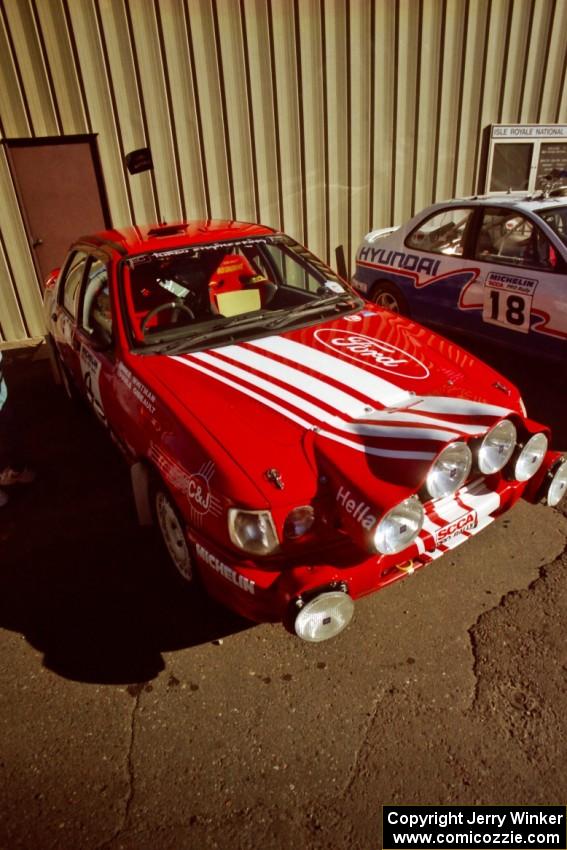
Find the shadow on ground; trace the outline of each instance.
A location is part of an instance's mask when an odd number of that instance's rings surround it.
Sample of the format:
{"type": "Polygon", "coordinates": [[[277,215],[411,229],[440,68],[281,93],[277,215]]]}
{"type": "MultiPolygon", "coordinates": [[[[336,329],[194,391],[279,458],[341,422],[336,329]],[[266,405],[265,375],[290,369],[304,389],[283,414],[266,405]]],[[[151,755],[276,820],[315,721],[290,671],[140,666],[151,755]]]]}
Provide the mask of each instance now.
{"type": "Polygon", "coordinates": [[[0,513],[0,626],[23,634],[32,646],[43,653],[45,666],[72,680],[103,683],[145,683],[164,669],[163,652],[212,641],[250,627],[250,623],[230,613],[199,591],[182,588],[167,576],[168,562],[150,530],[141,530],[136,522],[127,467],[105,431],[88,411],[70,405],[51,379],[47,361],[30,352],[6,357],[9,388],[18,397],[18,418],[29,461],[37,469],[38,479],[33,485],[10,488],[10,501],[0,513]]]}

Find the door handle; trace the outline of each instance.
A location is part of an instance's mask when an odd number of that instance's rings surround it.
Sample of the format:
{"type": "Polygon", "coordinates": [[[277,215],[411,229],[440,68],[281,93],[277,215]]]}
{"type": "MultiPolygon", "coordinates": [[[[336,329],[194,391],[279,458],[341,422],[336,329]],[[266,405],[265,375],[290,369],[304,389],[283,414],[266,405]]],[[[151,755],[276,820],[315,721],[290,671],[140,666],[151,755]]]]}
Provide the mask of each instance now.
{"type": "Polygon", "coordinates": [[[43,244],[43,240],[40,238],[35,238],[32,243],[32,247],[35,248],[40,246],[43,244]]]}

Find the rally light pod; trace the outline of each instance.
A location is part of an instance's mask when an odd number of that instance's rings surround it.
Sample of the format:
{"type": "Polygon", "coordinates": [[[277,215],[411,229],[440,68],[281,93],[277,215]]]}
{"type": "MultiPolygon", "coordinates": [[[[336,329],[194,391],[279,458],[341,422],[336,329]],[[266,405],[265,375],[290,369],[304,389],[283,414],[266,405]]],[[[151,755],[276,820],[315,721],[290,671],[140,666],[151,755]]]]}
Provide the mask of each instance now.
{"type": "Polygon", "coordinates": [[[559,461],[548,473],[548,480],[547,493],[545,498],[548,506],[553,507],[557,506],[561,501],[567,491],[567,458],[562,457],[559,461]]]}
{"type": "Polygon", "coordinates": [[[546,436],[543,432],[539,432],[532,435],[518,453],[514,461],[514,469],[513,474],[515,479],[521,482],[525,482],[531,479],[541,467],[548,449],[548,440],[546,436]]]}

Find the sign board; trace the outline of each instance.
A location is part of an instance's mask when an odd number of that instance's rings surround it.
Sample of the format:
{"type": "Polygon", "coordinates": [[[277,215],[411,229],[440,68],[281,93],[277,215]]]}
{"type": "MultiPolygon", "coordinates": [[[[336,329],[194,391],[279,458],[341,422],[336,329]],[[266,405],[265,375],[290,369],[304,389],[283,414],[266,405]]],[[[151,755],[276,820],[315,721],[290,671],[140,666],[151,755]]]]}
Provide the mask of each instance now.
{"type": "Polygon", "coordinates": [[[508,192],[531,193],[556,186],[562,183],[567,185],[567,125],[552,124],[540,125],[529,124],[527,125],[491,125],[490,132],[485,190],[486,194],[508,192]]]}

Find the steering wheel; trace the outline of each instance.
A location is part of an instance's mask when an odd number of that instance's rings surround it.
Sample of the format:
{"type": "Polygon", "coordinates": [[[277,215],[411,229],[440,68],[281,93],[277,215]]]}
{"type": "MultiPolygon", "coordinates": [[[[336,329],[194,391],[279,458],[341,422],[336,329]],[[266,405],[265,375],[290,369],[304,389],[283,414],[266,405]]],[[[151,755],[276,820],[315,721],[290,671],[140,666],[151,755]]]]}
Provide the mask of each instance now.
{"type": "Polygon", "coordinates": [[[147,326],[150,320],[165,310],[178,311],[186,313],[193,322],[195,319],[195,314],[190,308],[180,301],[172,301],[156,306],[146,315],[141,324],[141,330],[145,337],[147,326]]]}

